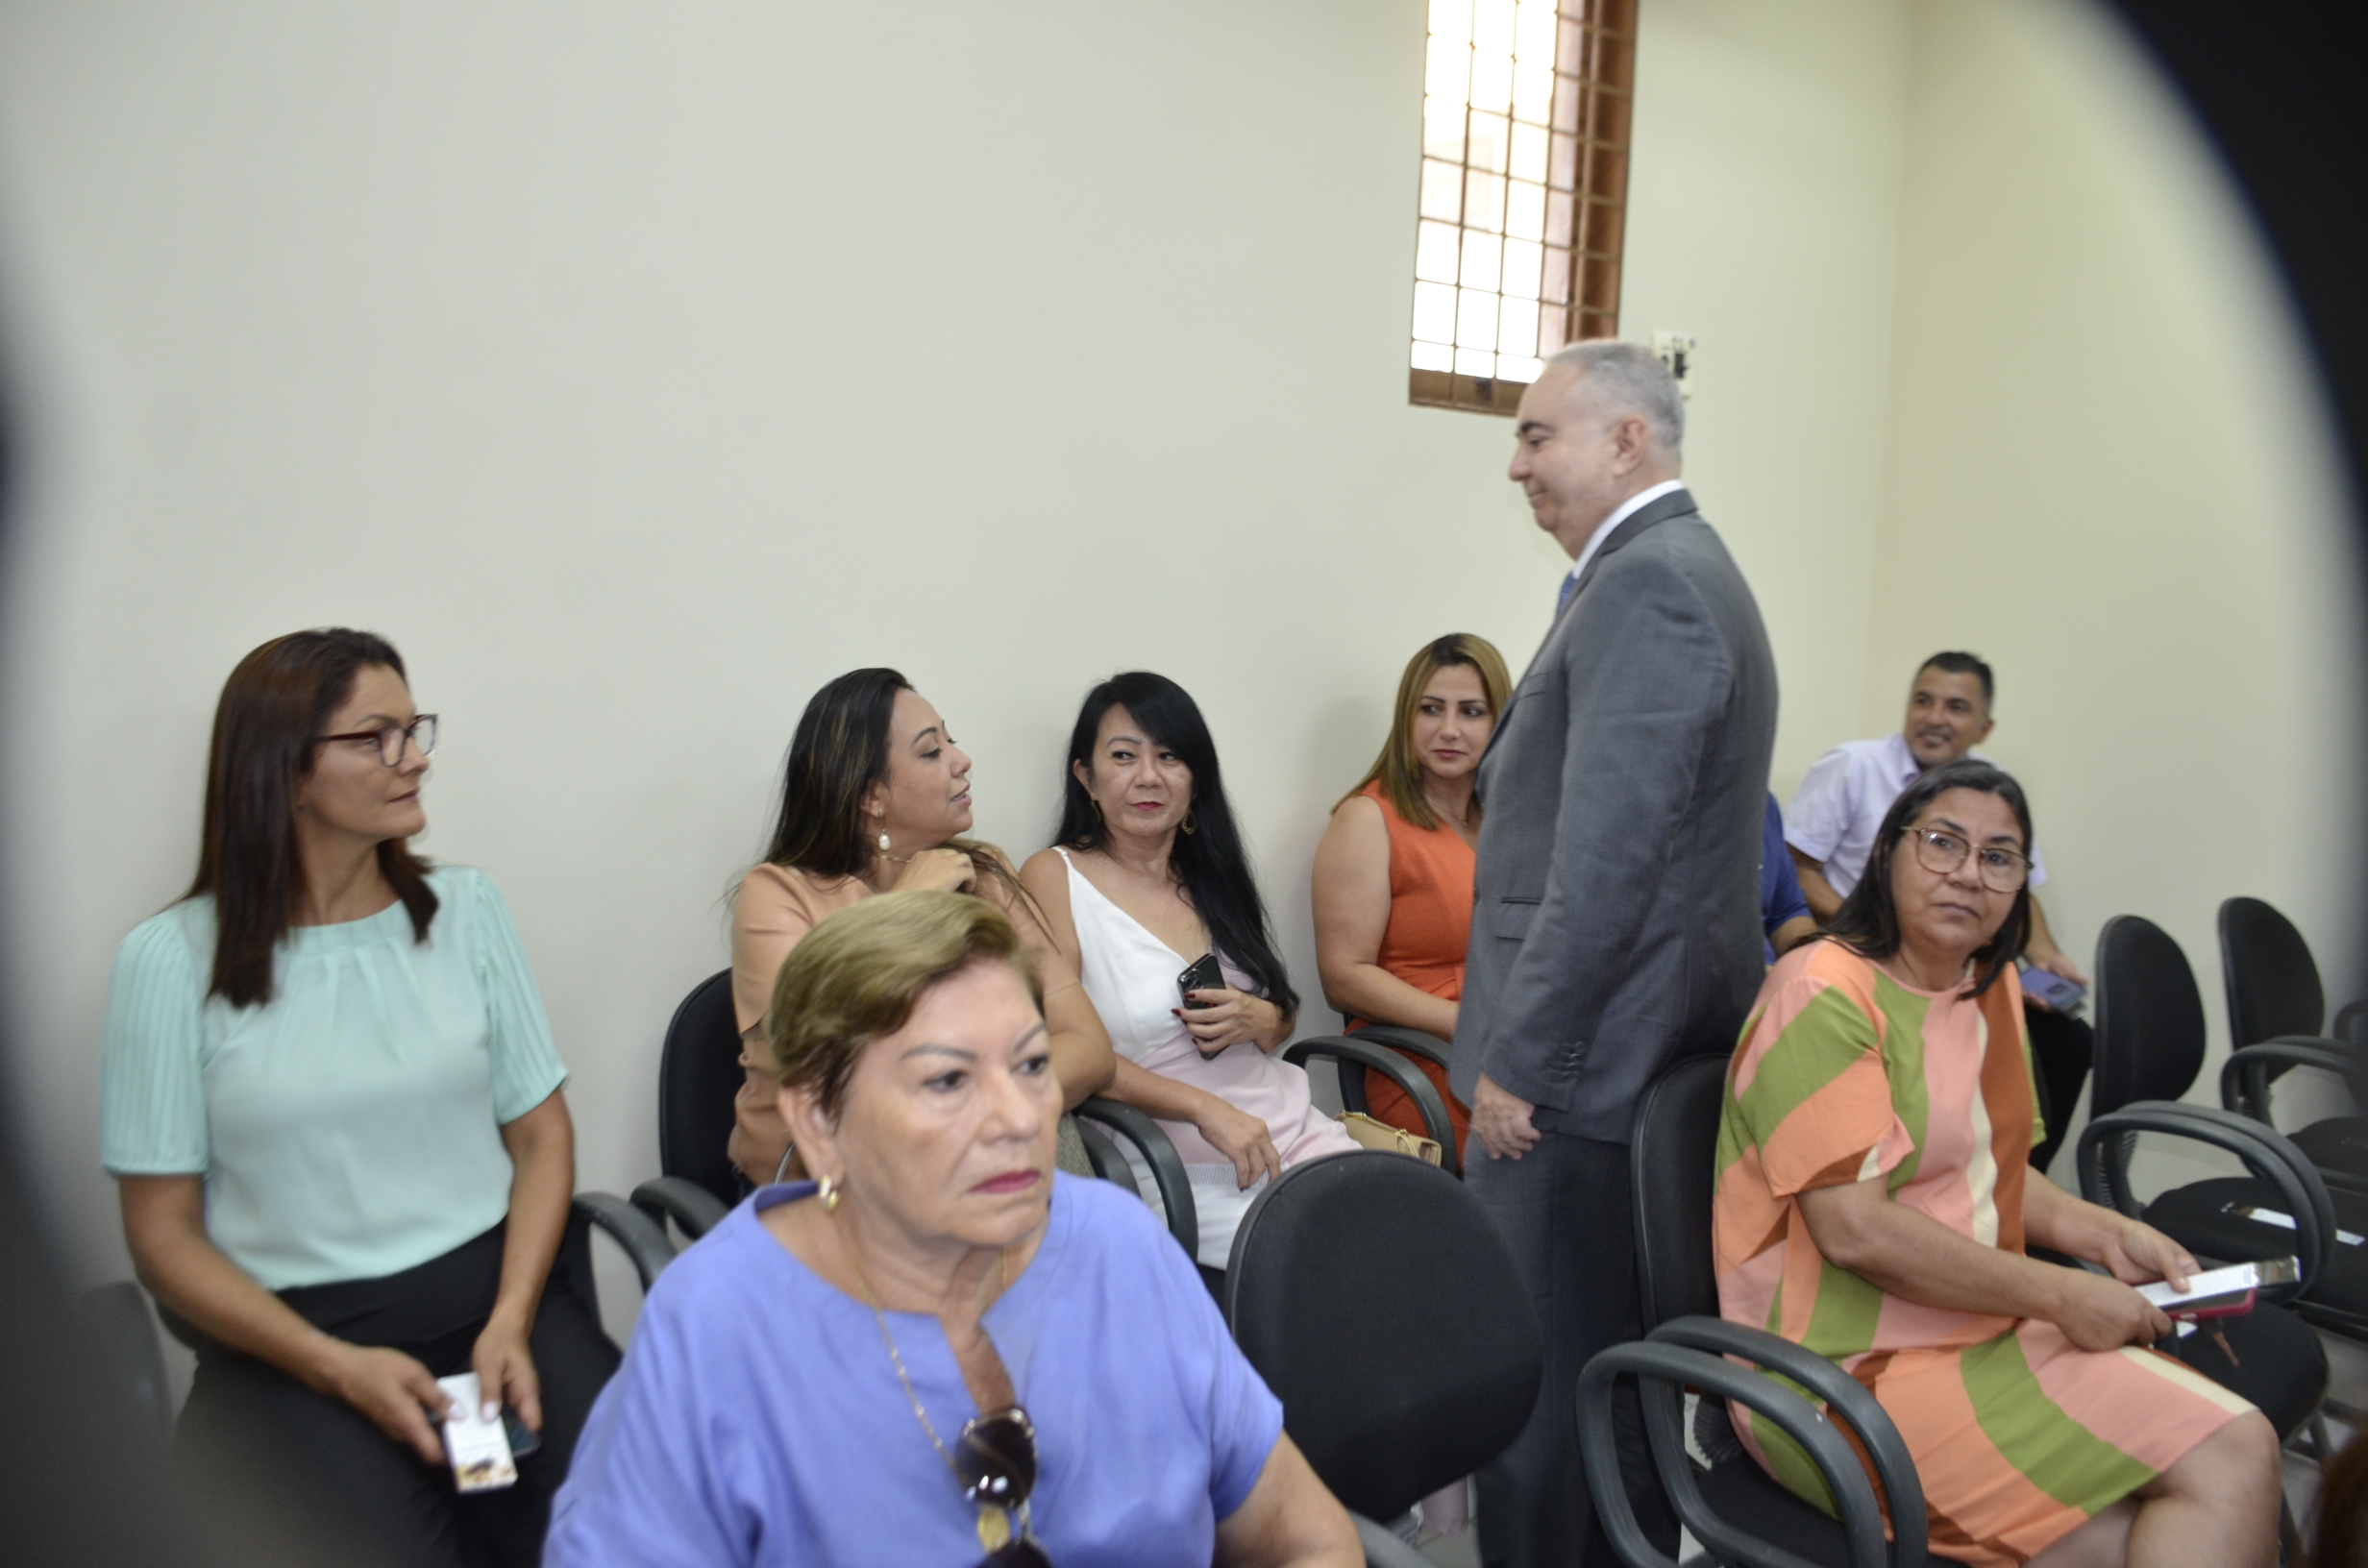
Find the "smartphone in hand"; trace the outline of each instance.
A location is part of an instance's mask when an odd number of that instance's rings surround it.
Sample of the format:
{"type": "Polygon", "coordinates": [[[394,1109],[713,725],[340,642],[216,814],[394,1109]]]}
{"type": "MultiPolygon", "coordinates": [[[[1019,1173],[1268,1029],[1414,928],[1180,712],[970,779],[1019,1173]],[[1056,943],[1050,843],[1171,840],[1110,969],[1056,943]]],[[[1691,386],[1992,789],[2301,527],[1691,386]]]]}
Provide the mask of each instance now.
{"type": "Polygon", "coordinates": [[[479,1381],[474,1372],[438,1379],[438,1385],[455,1403],[441,1423],[444,1443],[457,1492],[468,1493],[509,1487],[518,1480],[510,1426],[506,1426],[505,1411],[488,1420],[483,1414],[479,1381]]]}
{"type": "Polygon", "coordinates": [[[1194,1001],[1190,994],[1193,991],[1223,988],[1226,984],[1219,957],[1213,951],[1204,955],[1180,973],[1177,978],[1182,1007],[1190,1011],[1204,1008],[1211,1004],[1194,1001]]]}
{"type": "Polygon", "coordinates": [[[2086,989],[2079,984],[2047,970],[2032,967],[2022,970],[2021,981],[2025,994],[2043,1002],[2057,1011],[2068,1015],[2078,1012],[2084,1002],[2086,989]]]}

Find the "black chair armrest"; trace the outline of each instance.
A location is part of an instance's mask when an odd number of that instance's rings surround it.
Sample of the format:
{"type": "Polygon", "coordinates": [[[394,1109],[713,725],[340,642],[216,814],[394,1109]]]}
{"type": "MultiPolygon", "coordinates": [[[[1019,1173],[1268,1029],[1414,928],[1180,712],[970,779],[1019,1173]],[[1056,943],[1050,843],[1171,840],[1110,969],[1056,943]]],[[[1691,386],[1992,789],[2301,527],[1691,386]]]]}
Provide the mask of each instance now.
{"type": "Polygon", "coordinates": [[[1657,1470],[1673,1507],[1693,1535],[1719,1557],[1773,1568],[1818,1568],[1790,1553],[1741,1531],[1711,1511],[1684,1445],[1682,1391],[1689,1387],[1740,1403],[1765,1417],[1798,1444],[1817,1468],[1836,1503],[1853,1568],[1921,1568],[1926,1560],[1921,1489],[1910,1474],[1907,1489],[1893,1491],[1901,1539],[1887,1544],[1882,1511],[1856,1454],[1832,1421],[1793,1391],[1765,1376],[1721,1357],[1656,1337],[1614,1346],[1591,1358],[1582,1374],[1577,1393],[1583,1464],[1599,1521],[1623,1560],[1640,1568],[1678,1568],[1644,1537],[1630,1506],[1616,1450],[1612,1397],[1616,1381],[1624,1375],[1638,1378],[1657,1470]],[[1909,1495],[1915,1499],[1913,1511],[1896,1506],[1909,1495]]]}
{"type": "Polygon", "coordinates": [[[2266,1125],[2232,1113],[2169,1101],[2138,1101],[2093,1119],[2080,1133],[2075,1154],[2083,1197],[2134,1218],[2141,1207],[2129,1186],[2128,1167],[2138,1133],[2155,1133],[2204,1143],[2234,1155],[2252,1174],[2273,1186],[2297,1222],[2296,1248],[2300,1279],[2288,1284],[2262,1287],[2258,1295],[2265,1301],[2282,1301],[2308,1289],[2335,1246],[2335,1213],[2323,1177],[2291,1142],[2266,1125]]]}
{"type": "Polygon", "coordinates": [[[1647,1338],[1722,1357],[1735,1357],[1788,1379],[1825,1403],[1828,1414],[1841,1420],[1857,1436],[1890,1505],[1896,1533],[1902,1517],[1915,1521],[1914,1539],[1895,1542],[1894,1562],[1923,1562],[1929,1545],[1923,1537],[1924,1499],[1911,1451],[1873,1393],[1831,1360],[1773,1334],[1705,1315],[1676,1318],[1658,1327],[1647,1338]]]}
{"type": "Polygon", "coordinates": [[[573,1199],[574,1212],[616,1240],[633,1263],[645,1292],[676,1254],[660,1224],[626,1200],[606,1192],[578,1192],[573,1199]]]}
{"type": "Polygon", "coordinates": [[[2238,1049],[2225,1062],[2220,1076],[2220,1094],[2224,1109],[2264,1123],[2271,1121],[2269,1082],[2291,1066],[2306,1066],[2327,1071],[2354,1087],[2361,1066],[2357,1049],[2340,1040],[2324,1037],[2282,1036],[2238,1049]]]}
{"type": "Polygon", "coordinates": [[[631,1205],[662,1226],[669,1218],[687,1237],[695,1239],[704,1236],[728,1213],[729,1208],[706,1188],[681,1176],[661,1176],[640,1184],[631,1193],[631,1205]]]}
{"type": "Polygon", "coordinates": [[[1076,1106],[1072,1115],[1112,1131],[1134,1145],[1149,1167],[1171,1231],[1189,1257],[1197,1260],[1198,1235],[1197,1214],[1188,1173],[1172,1141],[1149,1115],[1134,1107],[1101,1096],[1093,1096],[1076,1106]]]}
{"type": "Polygon", "coordinates": [[[2353,1030],[2356,1021],[2368,1017],[2368,998],[2360,998],[2344,1004],[2336,1013],[2330,1028],[2331,1035],[2344,1041],[2348,1043],[2353,1042],[2353,1030]]]}
{"type": "Polygon", "coordinates": [[[1435,1568],[1431,1561],[1385,1527],[1349,1509],[1349,1516],[1356,1529],[1367,1568],[1435,1568]]]}
{"type": "Polygon", "coordinates": [[[1449,1066],[1450,1048],[1448,1042],[1431,1034],[1406,1026],[1384,1024],[1368,1024],[1354,1031],[1349,1038],[1380,1043],[1406,1054],[1429,1060],[1443,1068],[1449,1066]]]}
{"type": "Polygon", "coordinates": [[[1395,1050],[1366,1042],[1361,1035],[1312,1037],[1294,1041],[1281,1051],[1282,1060],[1304,1067],[1310,1058],[1328,1058],[1343,1064],[1354,1064],[1384,1073],[1417,1105],[1428,1137],[1442,1146],[1442,1165],[1449,1174],[1460,1175],[1460,1164],[1452,1126],[1443,1098],[1425,1074],[1395,1050]]]}

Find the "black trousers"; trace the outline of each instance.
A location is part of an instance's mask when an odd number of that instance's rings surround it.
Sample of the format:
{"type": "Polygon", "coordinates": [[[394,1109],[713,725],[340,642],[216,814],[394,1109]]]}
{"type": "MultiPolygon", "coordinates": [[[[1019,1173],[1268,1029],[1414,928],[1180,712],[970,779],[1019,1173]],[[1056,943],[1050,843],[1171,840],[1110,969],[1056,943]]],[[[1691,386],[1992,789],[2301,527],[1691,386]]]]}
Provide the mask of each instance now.
{"type": "MultiPolygon", "coordinates": [[[[354,1563],[378,1568],[535,1568],[550,1509],[593,1401],[621,1358],[602,1330],[587,1288],[589,1251],[579,1229],[562,1248],[530,1336],[544,1421],[539,1449],[520,1460],[514,1487],[461,1496],[446,1464],[428,1465],[355,1409],[257,1359],[207,1342],[178,1429],[176,1463],[193,1505],[227,1561],[354,1563]]],[[[499,1282],[504,1227],[498,1226],[454,1251],[393,1276],[288,1289],[280,1298],[314,1326],[347,1342],[400,1349],[440,1378],[470,1370],[473,1347],[490,1315],[499,1282]]]]}
{"type": "Polygon", "coordinates": [[[2063,1014],[2026,1006],[2025,1016],[2047,1134],[2046,1139],[2032,1149],[2030,1164],[2044,1174],[2057,1150],[2064,1144],[2069,1124],[2094,1059],[2093,1030],[2085,1020],[2063,1014]]]}
{"type": "MultiPolygon", "coordinates": [[[[1492,1568],[1564,1568],[1574,1563],[1614,1568],[1619,1561],[1595,1519],[1579,1454],[1576,1393],[1580,1370],[1598,1350],[1641,1336],[1635,1260],[1630,1148],[1547,1131],[1522,1159],[1491,1161],[1474,1141],[1466,1185],[1496,1220],[1530,1288],[1544,1335],[1544,1373],[1537,1406],[1514,1445],[1476,1477],[1475,1510],[1482,1562],[1492,1568]]],[[[1678,1527],[1654,1472],[1634,1383],[1622,1383],[1616,1398],[1615,1420],[1627,1494],[1648,1537],[1672,1557],[1678,1549],[1678,1527]]]]}

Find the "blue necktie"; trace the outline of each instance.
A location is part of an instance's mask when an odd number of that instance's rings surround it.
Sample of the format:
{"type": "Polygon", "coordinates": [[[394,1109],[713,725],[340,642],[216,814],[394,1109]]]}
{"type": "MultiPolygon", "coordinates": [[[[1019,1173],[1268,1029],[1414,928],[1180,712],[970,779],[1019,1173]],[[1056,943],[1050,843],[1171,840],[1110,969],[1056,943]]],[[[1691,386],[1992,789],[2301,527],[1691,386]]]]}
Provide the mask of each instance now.
{"type": "Polygon", "coordinates": [[[1566,575],[1559,587],[1555,612],[1557,619],[1578,585],[1575,574],[1566,575]]]}

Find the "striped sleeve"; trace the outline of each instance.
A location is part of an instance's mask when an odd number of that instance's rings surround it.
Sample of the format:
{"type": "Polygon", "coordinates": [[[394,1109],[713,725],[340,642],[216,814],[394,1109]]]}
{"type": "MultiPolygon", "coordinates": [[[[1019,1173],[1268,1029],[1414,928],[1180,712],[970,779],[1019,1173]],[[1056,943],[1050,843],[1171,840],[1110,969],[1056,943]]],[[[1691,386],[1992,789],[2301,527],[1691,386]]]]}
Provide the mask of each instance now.
{"type": "Polygon", "coordinates": [[[202,1175],[210,1164],[210,1148],[201,1064],[204,997],[202,977],[186,932],[171,910],[137,925],[121,943],[110,976],[100,1055],[99,1100],[102,1164],[114,1175],[202,1175]]]}
{"type": "Polygon", "coordinates": [[[1800,973],[1773,992],[1748,1031],[1734,1078],[1735,1110],[1759,1156],[1770,1190],[1779,1198],[1825,1187],[1847,1185],[1891,1170],[1913,1149],[1913,1139],[1895,1113],[1876,1018],[1848,990],[1813,973],[1800,973]]]}
{"type": "Polygon", "coordinates": [[[476,974],[487,1008],[495,1120],[506,1124],[531,1110],[560,1087],[567,1075],[516,927],[500,890],[479,870],[462,869],[465,886],[457,890],[466,900],[476,974]]]}

